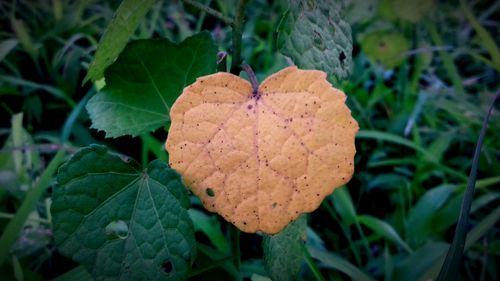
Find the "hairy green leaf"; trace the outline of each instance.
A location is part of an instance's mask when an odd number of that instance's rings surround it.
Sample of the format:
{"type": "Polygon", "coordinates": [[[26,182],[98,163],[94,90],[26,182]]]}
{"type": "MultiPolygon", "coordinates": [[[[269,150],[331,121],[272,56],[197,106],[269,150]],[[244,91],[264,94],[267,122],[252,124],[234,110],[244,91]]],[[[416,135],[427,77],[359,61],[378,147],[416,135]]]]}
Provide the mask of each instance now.
{"type": "Polygon", "coordinates": [[[322,70],[341,79],[347,78],[351,71],[352,57],[352,41],[350,25],[344,21],[342,13],[343,5],[343,1],[331,1],[327,0],[309,1],[304,0],[296,1],[289,0],[289,9],[283,18],[278,29],[278,47],[281,53],[292,58],[293,62],[300,68],[305,69],[315,69],[322,70]]]}
{"type": "Polygon", "coordinates": [[[106,132],[106,137],[116,137],[126,135],[134,136],[157,129],[169,121],[169,109],[184,87],[194,82],[197,77],[216,72],[216,57],[217,49],[209,33],[204,32],[187,39],[180,44],[174,44],[166,39],[156,40],[139,40],[131,42],[120,55],[116,62],[107,69],[105,74],[106,86],[93,97],[89,101],[86,107],[92,120],[92,127],[106,132]]]}
{"type": "Polygon", "coordinates": [[[51,211],[53,216],[55,240],[60,252],[80,263],[98,280],[179,280],[185,277],[194,258],[196,249],[193,226],[186,209],[189,203],[186,191],[178,174],[164,163],[158,160],[151,162],[145,170],[139,169],[138,164],[121,156],[109,153],[105,147],[94,145],[80,149],[59,171],[57,177],[58,186],[54,190],[51,211]]]}
{"type": "Polygon", "coordinates": [[[299,271],[302,258],[302,246],[305,236],[307,221],[306,216],[302,215],[297,220],[290,224],[282,231],[274,235],[266,235],[263,240],[264,262],[269,275],[274,281],[285,280],[293,280],[299,271]]]}
{"type": "Polygon", "coordinates": [[[154,0],[145,0],[141,1],[131,0],[123,0],[106,30],[100,41],[94,57],[89,67],[88,73],[84,79],[84,83],[90,80],[95,81],[101,79],[104,75],[105,69],[115,61],[118,56],[125,47],[129,39],[133,34],[138,26],[155,2],[154,0]]]}

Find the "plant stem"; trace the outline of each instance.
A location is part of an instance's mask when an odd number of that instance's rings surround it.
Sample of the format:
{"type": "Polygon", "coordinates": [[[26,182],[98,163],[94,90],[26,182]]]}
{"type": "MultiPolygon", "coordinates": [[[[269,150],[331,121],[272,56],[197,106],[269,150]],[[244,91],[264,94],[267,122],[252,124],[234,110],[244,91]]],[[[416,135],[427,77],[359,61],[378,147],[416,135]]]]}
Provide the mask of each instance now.
{"type": "Polygon", "coordinates": [[[232,25],[234,24],[232,19],[223,15],[222,13],[196,1],[190,0],[184,0],[182,1],[192,6],[201,10],[206,13],[211,15],[219,19],[228,25],[232,25]]]}
{"type": "Polygon", "coordinates": [[[242,63],[241,65],[242,69],[246,72],[250,80],[252,87],[253,92],[252,92],[254,97],[257,97],[258,95],[258,91],[259,83],[253,70],[247,63],[242,63]]]}
{"type": "Polygon", "coordinates": [[[232,252],[233,262],[235,266],[235,267],[238,271],[240,268],[240,231],[235,226],[231,225],[230,228],[230,234],[232,241],[232,252]]]}
{"type": "Polygon", "coordinates": [[[239,0],[233,26],[232,37],[232,41],[233,45],[232,50],[232,60],[231,73],[238,75],[241,70],[241,49],[242,33],[244,14],[245,7],[248,1],[249,0],[239,0]]]}

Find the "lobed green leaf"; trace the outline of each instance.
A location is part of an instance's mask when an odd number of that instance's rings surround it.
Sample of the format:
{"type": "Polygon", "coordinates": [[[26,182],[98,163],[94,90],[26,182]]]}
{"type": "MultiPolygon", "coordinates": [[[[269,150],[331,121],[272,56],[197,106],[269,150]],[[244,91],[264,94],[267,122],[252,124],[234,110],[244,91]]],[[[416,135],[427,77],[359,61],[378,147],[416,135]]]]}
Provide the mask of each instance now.
{"type": "Polygon", "coordinates": [[[135,136],[152,131],[167,124],[170,119],[169,114],[170,107],[181,93],[184,87],[194,82],[196,78],[216,71],[216,57],[217,49],[209,33],[203,32],[186,39],[181,44],[175,44],[165,39],[131,41],[115,62],[105,72],[106,86],[93,97],[89,101],[86,107],[92,121],[92,128],[105,131],[107,137],[117,137],[125,135],[135,136]]]}
{"type": "Polygon", "coordinates": [[[144,171],[135,162],[117,155],[109,153],[105,147],[94,145],[80,149],[59,171],[57,177],[58,186],[54,190],[51,210],[53,218],[56,245],[62,254],[70,257],[84,266],[96,280],[177,280],[185,278],[194,259],[196,250],[193,226],[186,209],[189,203],[186,191],[178,174],[164,163],[158,160],[152,161],[144,171]]]}

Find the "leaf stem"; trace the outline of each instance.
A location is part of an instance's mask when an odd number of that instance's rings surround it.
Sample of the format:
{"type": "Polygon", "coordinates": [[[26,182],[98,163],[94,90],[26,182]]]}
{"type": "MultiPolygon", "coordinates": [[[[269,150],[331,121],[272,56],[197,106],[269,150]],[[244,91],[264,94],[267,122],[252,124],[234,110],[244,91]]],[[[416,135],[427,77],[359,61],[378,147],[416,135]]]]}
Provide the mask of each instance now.
{"type": "Polygon", "coordinates": [[[247,63],[242,63],[241,67],[247,74],[250,80],[250,84],[251,82],[253,92],[252,92],[254,97],[257,97],[258,95],[258,91],[259,83],[253,70],[247,63]]]}
{"type": "Polygon", "coordinates": [[[438,281],[449,280],[457,280],[459,270],[458,270],[463,253],[466,242],[468,219],[474,193],[480,154],[482,146],[484,141],[489,119],[493,110],[495,102],[500,96],[500,88],[496,93],[490,106],[483,122],[474,153],[471,169],[466,190],[465,191],[460,210],[460,212],[452,243],[448,251],[442,268],[437,279],[438,281]]]}
{"type": "Polygon", "coordinates": [[[238,75],[241,70],[241,50],[242,34],[244,14],[245,7],[248,1],[249,0],[239,0],[233,26],[232,37],[232,41],[233,45],[232,50],[232,60],[231,73],[238,75]]]}
{"type": "Polygon", "coordinates": [[[232,26],[234,23],[232,19],[223,15],[222,13],[214,9],[213,9],[208,6],[192,0],[183,0],[183,2],[192,6],[222,21],[228,25],[232,26]]]}

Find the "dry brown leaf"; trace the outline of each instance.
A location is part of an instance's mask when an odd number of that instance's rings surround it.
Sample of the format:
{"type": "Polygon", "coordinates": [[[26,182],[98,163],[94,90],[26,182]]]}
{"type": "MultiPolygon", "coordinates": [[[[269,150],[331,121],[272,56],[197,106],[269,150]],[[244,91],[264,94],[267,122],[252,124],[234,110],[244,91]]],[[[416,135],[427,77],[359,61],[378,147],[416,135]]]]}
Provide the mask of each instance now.
{"type": "Polygon", "coordinates": [[[332,87],[327,80],[325,72],[314,70],[301,70],[294,67],[288,67],[270,76],[259,86],[257,95],[253,95],[251,83],[237,76],[223,72],[198,78],[196,82],[186,88],[171,108],[171,126],[166,146],[170,156],[170,166],[181,173],[187,186],[198,196],[209,211],[217,212],[244,232],[261,231],[270,234],[277,233],[302,213],[311,212],[319,206],[322,200],[336,188],[349,181],[354,171],[353,159],[355,152],[354,137],[359,128],[345,103],[346,97],[344,93],[332,87]]]}

